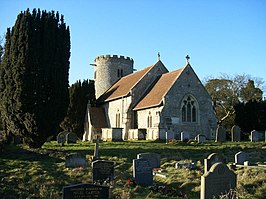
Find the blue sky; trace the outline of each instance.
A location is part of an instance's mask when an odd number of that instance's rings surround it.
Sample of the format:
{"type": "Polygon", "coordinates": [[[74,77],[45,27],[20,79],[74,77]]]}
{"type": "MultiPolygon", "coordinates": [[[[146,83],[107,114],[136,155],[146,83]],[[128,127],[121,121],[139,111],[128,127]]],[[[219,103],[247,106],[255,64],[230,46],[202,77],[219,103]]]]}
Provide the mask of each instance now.
{"type": "Polygon", "coordinates": [[[93,63],[94,58],[99,55],[114,54],[128,56],[134,59],[134,67],[138,70],[153,64],[157,61],[157,53],[160,52],[162,61],[170,72],[185,65],[185,57],[188,53],[191,57],[190,62],[201,80],[209,76],[218,77],[222,72],[231,75],[246,74],[266,80],[266,0],[260,0],[192,0],[188,1],[180,0],[86,0],[0,0],[0,35],[4,35],[6,28],[14,25],[18,13],[27,9],[37,8],[58,11],[65,16],[65,22],[70,26],[71,36],[70,85],[79,79],[93,79],[93,67],[88,64],[93,63]]]}

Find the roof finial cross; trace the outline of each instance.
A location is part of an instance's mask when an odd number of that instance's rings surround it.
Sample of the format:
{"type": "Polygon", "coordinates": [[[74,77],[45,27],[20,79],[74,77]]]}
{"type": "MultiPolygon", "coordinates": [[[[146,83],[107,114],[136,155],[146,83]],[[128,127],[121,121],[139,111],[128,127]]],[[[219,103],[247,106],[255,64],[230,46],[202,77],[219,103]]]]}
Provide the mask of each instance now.
{"type": "Polygon", "coordinates": [[[188,63],[189,65],[189,60],[190,58],[188,54],[185,58],[186,58],[187,65],[188,63]]]}
{"type": "Polygon", "coordinates": [[[160,52],[158,52],[158,61],[160,61],[160,52]]]}

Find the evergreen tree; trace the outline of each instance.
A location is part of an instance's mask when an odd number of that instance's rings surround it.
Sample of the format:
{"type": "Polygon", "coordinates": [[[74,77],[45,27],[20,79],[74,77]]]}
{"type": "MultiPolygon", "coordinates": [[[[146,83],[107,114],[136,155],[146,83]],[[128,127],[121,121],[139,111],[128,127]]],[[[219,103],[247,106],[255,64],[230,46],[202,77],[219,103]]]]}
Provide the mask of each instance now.
{"type": "Polygon", "coordinates": [[[72,85],[69,89],[69,95],[70,101],[67,114],[60,126],[64,129],[64,130],[73,132],[77,134],[79,138],[82,138],[82,136],[84,132],[84,122],[86,111],[88,100],[93,106],[95,102],[95,96],[94,81],[92,80],[89,81],[87,80],[82,81],[84,82],[78,81],[72,85]]]}
{"type": "Polygon", "coordinates": [[[235,123],[241,127],[242,131],[249,133],[253,130],[264,131],[265,131],[266,127],[266,101],[261,101],[249,100],[251,101],[238,103],[235,107],[236,112],[235,123]]]}
{"type": "Polygon", "coordinates": [[[25,143],[34,148],[41,147],[48,137],[56,133],[62,120],[66,113],[69,100],[68,91],[68,78],[70,51],[70,34],[69,27],[66,27],[63,16],[59,20],[59,14],[53,12],[42,11],[34,9],[31,14],[28,8],[28,10],[19,14],[12,30],[7,29],[5,47],[5,51],[0,69],[0,109],[3,118],[6,124],[7,130],[24,139],[25,143]]]}

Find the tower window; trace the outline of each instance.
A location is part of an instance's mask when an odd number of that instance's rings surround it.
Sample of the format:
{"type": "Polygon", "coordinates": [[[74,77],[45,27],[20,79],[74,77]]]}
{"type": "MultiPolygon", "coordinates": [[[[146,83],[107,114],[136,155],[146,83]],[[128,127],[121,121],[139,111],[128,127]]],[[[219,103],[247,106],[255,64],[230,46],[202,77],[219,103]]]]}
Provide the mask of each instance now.
{"type": "Polygon", "coordinates": [[[118,69],[117,72],[117,76],[118,78],[123,77],[123,69],[118,69]]]}

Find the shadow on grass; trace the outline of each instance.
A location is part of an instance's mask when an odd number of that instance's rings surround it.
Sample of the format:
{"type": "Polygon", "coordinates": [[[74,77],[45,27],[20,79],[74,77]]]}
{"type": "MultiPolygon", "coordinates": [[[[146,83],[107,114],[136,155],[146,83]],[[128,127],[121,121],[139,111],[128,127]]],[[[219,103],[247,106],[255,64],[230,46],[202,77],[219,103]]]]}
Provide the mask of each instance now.
{"type": "Polygon", "coordinates": [[[62,158],[62,154],[55,154],[59,152],[52,150],[24,149],[18,146],[9,146],[4,152],[0,154],[1,161],[0,164],[0,168],[1,172],[0,177],[0,198],[40,198],[61,197],[62,187],[70,184],[74,183],[75,179],[69,178],[64,171],[64,161],[62,158]]]}

